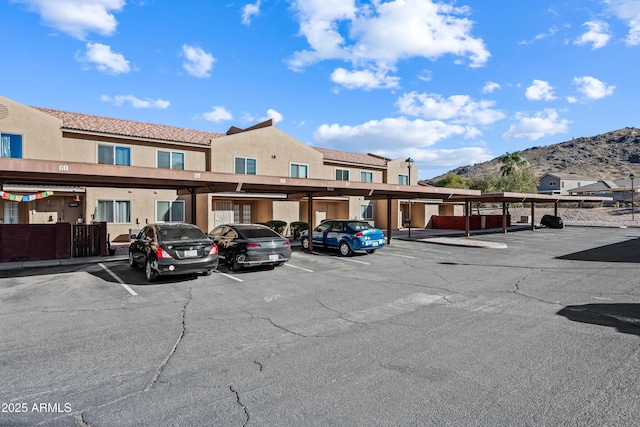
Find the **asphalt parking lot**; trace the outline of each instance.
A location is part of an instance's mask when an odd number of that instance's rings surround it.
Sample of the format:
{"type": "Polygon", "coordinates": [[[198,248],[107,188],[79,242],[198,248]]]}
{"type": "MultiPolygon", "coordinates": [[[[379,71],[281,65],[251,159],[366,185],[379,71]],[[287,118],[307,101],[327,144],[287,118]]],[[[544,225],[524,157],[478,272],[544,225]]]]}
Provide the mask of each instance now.
{"type": "Polygon", "coordinates": [[[290,263],[274,269],[260,268],[234,273],[223,268],[211,276],[189,276],[146,283],[142,270],[132,270],[125,261],[0,271],[0,318],[2,322],[2,344],[0,348],[0,426],[87,426],[290,426],[294,425],[387,426],[470,426],[595,425],[638,426],[640,409],[640,229],[567,227],[563,230],[541,230],[471,237],[478,241],[500,243],[507,248],[479,248],[397,240],[374,254],[342,258],[336,252],[321,250],[309,254],[296,249],[290,263]]]}

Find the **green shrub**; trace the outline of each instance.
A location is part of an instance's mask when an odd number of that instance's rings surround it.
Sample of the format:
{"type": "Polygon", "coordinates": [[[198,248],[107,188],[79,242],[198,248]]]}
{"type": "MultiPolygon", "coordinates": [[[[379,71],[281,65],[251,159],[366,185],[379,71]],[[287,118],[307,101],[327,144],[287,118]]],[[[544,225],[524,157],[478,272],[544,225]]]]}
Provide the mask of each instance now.
{"type": "Polygon", "coordinates": [[[308,227],[308,223],[303,221],[296,221],[289,224],[289,228],[293,239],[296,240],[300,238],[302,231],[307,229],[308,227]]]}
{"type": "Polygon", "coordinates": [[[284,235],[285,230],[287,225],[287,222],[279,220],[269,220],[264,223],[266,226],[272,229],[278,233],[282,235],[284,235]]]}

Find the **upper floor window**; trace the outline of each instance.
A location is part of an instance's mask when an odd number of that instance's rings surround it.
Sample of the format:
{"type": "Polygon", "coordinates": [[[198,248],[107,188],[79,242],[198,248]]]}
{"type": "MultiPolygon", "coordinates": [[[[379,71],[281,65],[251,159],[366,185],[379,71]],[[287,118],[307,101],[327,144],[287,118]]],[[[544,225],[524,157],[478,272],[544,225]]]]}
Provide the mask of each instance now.
{"type": "Polygon", "coordinates": [[[556,186],[556,181],[549,181],[549,186],[552,187],[556,186]]]}
{"type": "Polygon", "coordinates": [[[291,163],[291,169],[290,176],[294,178],[308,178],[308,165],[304,164],[301,164],[291,163]]]}
{"type": "Polygon", "coordinates": [[[249,174],[256,175],[256,166],[257,162],[256,159],[251,158],[235,157],[235,174],[249,174]]]}
{"type": "Polygon", "coordinates": [[[409,185],[409,176],[407,175],[398,175],[398,184],[401,185],[409,185]]]}
{"type": "Polygon", "coordinates": [[[130,201],[116,200],[98,200],[97,212],[96,219],[100,221],[114,223],[130,223],[131,212],[130,201]]]}
{"type": "Polygon", "coordinates": [[[184,222],[185,216],[185,206],[184,201],[156,201],[156,222],[184,222]]]}
{"type": "Polygon", "coordinates": [[[360,175],[361,175],[361,182],[373,182],[373,176],[372,172],[366,172],[362,171],[360,175]]]}
{"type": "Polygon", "coordinates": [[[372,219],[373,217],[373,207],[370,203],[366,205],[360,205],[360,217],[363,219],[372,219]]]}
{"type": "Polygon", "coordinates": [[[18,135],[5,133],[0,133],[0,157],[13,158],[22,158],[22,135],[18,135]]]}
{"type": "Polygon", "coordinates": [[[348,181],[349,179],[349,170],[347,169],[337,169],[336,167],[335,174],[335,179],[337,180],[341,180],[348,181]]]}
{"type": "Polygon", "coordinates": [[[157,167],[160,168],[173,169],[184,170],[184,153],[180,152],[157,150],[157,167]]]}
{"type": "Polygon", "coordinates": [[[105,164],[130,166],[130,147],[111,145],[102,145],[98,144],[98,164],[105,164]]]}

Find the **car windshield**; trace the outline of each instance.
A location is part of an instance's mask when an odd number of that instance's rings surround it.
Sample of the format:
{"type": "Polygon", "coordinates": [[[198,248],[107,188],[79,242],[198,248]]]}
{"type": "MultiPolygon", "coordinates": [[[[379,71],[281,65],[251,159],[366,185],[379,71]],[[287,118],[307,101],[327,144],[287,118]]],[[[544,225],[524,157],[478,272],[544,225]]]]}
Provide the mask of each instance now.
{"type": "Polygon", "coordinates": [[[349,222],[348,224],[353,230],[358,231],[366,230],[374,228],[369,225],[369,223],[365,222],[349,222]]]}
{"type": "Polygon", "coordinates": [[[207,239],[207,237],[200,229],[193,227],[170,227],[164,228],[158,227],[158,240],[161,242],[171,241],[190,240],[200,240],[207,239]]]}
{"type": "Polygon", "coordinates": [[[245,238],[249,239],[254,238],[266,238],[264,237],[270,238],[275,237],[280,238],[281,236],[276,233],[276,232],[269,228],[255,227],[248,227],[239,229],[240,234],[245,238]]]}

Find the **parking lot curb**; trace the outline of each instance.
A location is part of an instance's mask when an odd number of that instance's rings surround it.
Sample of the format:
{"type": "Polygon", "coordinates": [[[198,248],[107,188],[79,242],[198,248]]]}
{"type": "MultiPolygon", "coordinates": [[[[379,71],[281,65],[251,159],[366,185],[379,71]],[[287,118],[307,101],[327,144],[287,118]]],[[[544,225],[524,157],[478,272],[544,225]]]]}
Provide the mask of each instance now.
{"type": "Polygon", "coordinates": [[[93,263],[119,261],[127,260],[127,256],[124,255],[120,256],[92,257],[84,257],[64,259],[45,260],[35,261],[28,261],[6,262],[0,263],[0,271],[5,270],[15,270],[29,268],[50,267],[70,265],[90,264],[93,263]]]}

